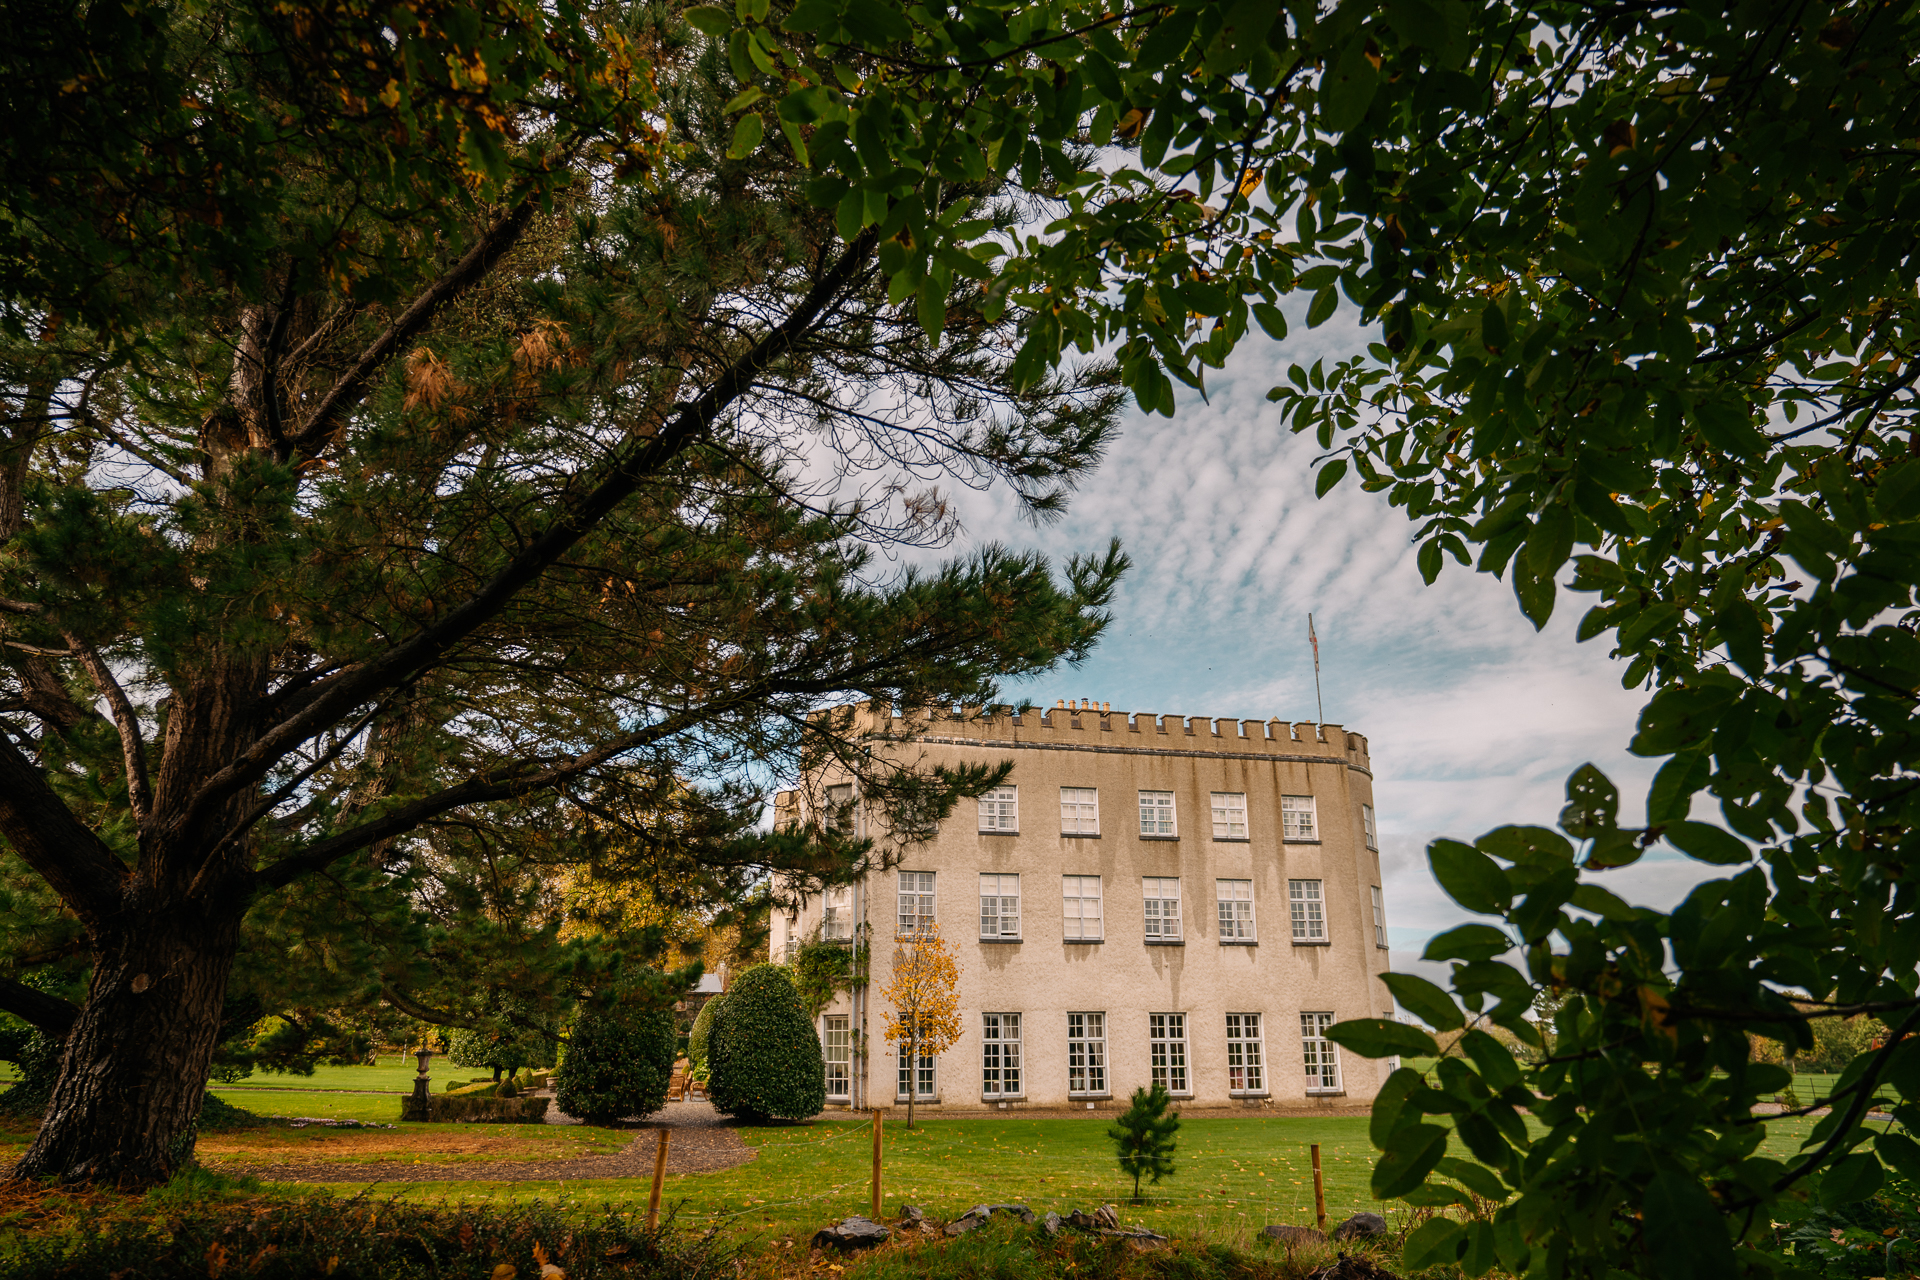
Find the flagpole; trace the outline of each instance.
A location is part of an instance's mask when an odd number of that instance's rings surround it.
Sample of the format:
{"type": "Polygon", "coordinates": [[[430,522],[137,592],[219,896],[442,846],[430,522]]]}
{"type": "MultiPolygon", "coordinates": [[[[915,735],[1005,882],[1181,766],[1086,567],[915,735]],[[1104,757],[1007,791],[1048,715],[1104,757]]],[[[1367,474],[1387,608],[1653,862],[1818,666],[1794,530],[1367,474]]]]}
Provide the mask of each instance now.
{"type": "Polygon", "coordinates": [[[1316,701],[1319,718],[1318,723],[1324,725],[1324,703],[1321,695],[1320,676],[1320,667],[1317,637],[1315,633],[1312,614],[1309,612],[1309,636],[1312,649],[1316,691],[1316,701]]]}

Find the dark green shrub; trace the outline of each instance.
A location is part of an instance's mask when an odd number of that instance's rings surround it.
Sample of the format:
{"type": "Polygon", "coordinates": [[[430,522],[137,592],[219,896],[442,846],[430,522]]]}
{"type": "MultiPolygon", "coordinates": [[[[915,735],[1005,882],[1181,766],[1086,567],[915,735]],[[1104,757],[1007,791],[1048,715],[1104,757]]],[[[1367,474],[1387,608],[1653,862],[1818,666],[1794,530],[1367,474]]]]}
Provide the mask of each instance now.
{"type": "Polygon", "coordinates": [[[551,1066],[555,1059],[556,1038],[546,1029],[540,1016],[519,1006],[518,1001],[503,1002],[502,1021],[496,1026],[452,1030],[446,1034],[447,1051],[454,1065],[471,1068],[484,1067],[493,1071],[495,1080],[524,1068],[551,1066]]]}
{"type": "Polygon", "coordinates": [[[545,1261],[571,1280],[732,1280],[736,1258],[709,1237],[686,1237],[667,1224],[648,1232],[640,1216],[612,1213],[590,1220],[539,1203],[508,1209],[478,1206],[444,1209],[391,1200],[313,1196],[230,1199],[216,1204],[183,1177],[105,1222],[91,1220],[67,1229],[26,1235],[0,1259],[0,1280],[90,1280],[117,1275],[144,1280],[205,1280],[209,1275],[257,1280],[302,1280],[325,1275],[341,1280],[486,1280],[504,1265],[522,1277],[538,1276],[545,1261]]]}
{"type": "Polygon", "coordinates": [[[1178,1113],[1168,1114],[1170,1096],[1164,1087],[1156,1082],[1150,1090],[1144,1087],[1136,1088],[1130,1099],[1130,1106],[1109,1129],[1109,1136],[1116,1144],[1119,1163],[1123,1175],[1132,1177],[1134,1185],[1133,1202],[1140,1203],[1140,1179],[1145,1175],[1154,1186],[1174,1172],[1175,1135],[1180,1125],[1178,1113]]]}
{"type": "Polygon", "coordinates": [[[605,1012],[584,1012],[574,1026],[555,1093],[559,1110],[597,1124],[650,1114],[664,1105],[672,1071],[676,1038],[671,1011],[641,1011],[618,1006],[605,1012]]]}
{"type": "Polygon", "coordinates": [[[762,964],[746,971],[734,982],[714,1022],[708,1045],[709,1095],[718,1110],[750,1120],[801,1119],[818,1114],[825,1102],[824,1063],[819,1040],[789,974],[781,966],[762,964]]]}
{"type": "Polygon", "coordinates": [[[724,994],[716,994],[704,1004],[696,1017],[689,1036],[688,1055],[692,1067],[702,1067],[707,1063],[712,1025],[724,998],[724,994]]]}

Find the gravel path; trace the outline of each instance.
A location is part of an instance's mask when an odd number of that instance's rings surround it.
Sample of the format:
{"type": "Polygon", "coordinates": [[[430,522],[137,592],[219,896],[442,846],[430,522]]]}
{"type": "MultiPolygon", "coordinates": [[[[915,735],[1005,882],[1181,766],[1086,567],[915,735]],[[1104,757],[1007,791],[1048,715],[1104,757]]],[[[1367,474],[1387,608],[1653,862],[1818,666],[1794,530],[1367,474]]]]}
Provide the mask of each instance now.
{"type": "MultiPolygon", "coordinates": [[[[660,1130],[671,1132],[666,1172],[673,1174],[719,1170],[750,1162],[756,1154],[723,1117],[704,1101],[670,1102],[662,1111],[642,1121],[629,1121],[638,1131],[627,1147],[613,1154],[544,1162],[524,1161],[451,1164],[389,1162],[346,1165],[338,1163],[247,1165],[244,1172],[269,1180],[327,1183],[494,1181],[547,1181],[613,1178],[651,1178],[660,1130]]],[[[547,1123],[581,1123],[550,1108],[547,1123]]]]}

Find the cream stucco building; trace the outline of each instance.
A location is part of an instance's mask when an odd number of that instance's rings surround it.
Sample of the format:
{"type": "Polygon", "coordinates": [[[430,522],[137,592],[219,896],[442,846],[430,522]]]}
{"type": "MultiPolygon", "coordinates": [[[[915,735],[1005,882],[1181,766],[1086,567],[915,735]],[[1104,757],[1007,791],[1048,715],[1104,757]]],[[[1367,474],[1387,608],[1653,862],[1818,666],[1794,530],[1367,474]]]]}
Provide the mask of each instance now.
{"type": "MultiPolygon", "coordinates": [[[[924,766],[1012,762],[1006,786],[957,808],[930,841],[910,847],[900,865],[774,918],[775,957],[810,938],[871,938],[873,983],[839,995],[819,1018],[831,1106],[903,1106],[912,1087],[918,1104],[948,1110],[1122,1106],[1134,1087],[1160,1081],[1187,1106],[1305,1109],[1356,1105],[1371,1099],[1388,1066],[1342,1054],[1319,1033],[1341,1018],[1393,1015],[1393,998],[1379,979],[1388,957],[1367,740],[1338,726],[1117,713],[1082,703],[1042,713],[901,717],[882,708],[859,708],[860,729],[876,749],[924,766]],[[905,1063],[883,1039],[879,987],[897,932],[930,915],[958,956],[962,1037],[938,1058],[905,1063]]],[[[869,822],[850,786],[827,777],[778,801],[789,821],[809,804],[853,802],[854,822],[869,822]]]]}

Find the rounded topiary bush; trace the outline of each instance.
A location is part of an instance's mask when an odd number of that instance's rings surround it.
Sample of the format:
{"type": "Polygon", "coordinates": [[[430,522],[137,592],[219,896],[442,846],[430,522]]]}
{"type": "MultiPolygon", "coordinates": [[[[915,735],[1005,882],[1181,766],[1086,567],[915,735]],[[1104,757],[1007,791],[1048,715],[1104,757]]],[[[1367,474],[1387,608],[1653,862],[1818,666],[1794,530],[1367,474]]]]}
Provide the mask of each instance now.
{"type": "Polygon", "coordinates": [[[824,1062],[820,1042],[789,974],[780,966],[764,964],[745,971],[733,984],[713,1022],[706,1052],[711,1078],[708,1094],[717,1110],[751,1120],[808,1118],[820,1112],[825,1102],[824,1062]]]}
{"type": "Polygon", "coordinates": [[[617,1006],[609,1010],[584,1012],[575,1024],[556,1085],[555,1101],[560,1111],[599,1125],[625,1118],[645,1116],[660,1109],[665,1103],[675,1057],[676,1035],[671,1012],[639,1010],[617,1006]]]}
{"type": "Polygon", "coordinates": [[[690,1067],[703,1068],[707,1063],[713,1021],[724,998],[724,994],[716,994],[706,1001],[697,1015],[690,1031],[688,1053],[690,1067]]]}

